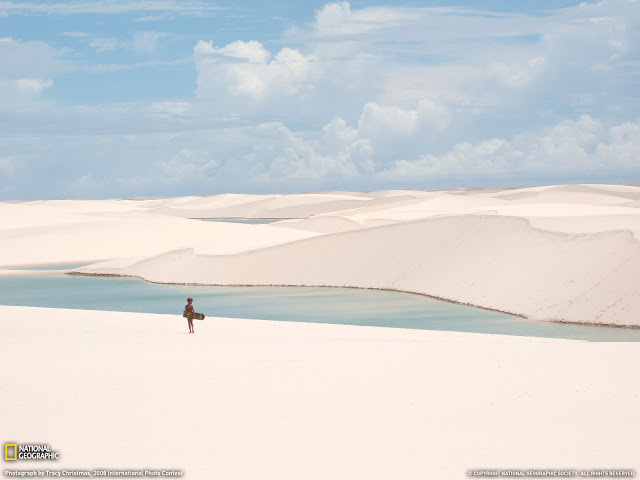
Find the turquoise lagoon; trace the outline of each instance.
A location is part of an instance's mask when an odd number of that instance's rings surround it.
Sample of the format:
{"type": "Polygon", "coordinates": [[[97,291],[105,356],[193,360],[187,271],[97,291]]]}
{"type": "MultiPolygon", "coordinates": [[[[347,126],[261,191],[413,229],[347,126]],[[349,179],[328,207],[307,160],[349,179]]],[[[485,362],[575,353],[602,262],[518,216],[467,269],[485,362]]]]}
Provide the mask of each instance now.
{"type": "MultiPolygon", "coordinates": [[[[516,316],[436,300],[425,296],[391,291],[344,288],[292,287],[245,287],[195,286],[156,284],[133,278],[76,276],[57,274],[40,276],[0,277],[0,304],[60,308],[175,314],[178,322],[183,321],[181,315],[187,296],[193,297],[196,309],[209,317],[225,317],[402,328],[589,340],[587,341],[640,341],[640,329],[570,324],[527,320],[516,316]]],[[[62,266],[48,266],[56,269],[62,266]]],[[[216,321],[211,318],[204,321],[216,321]]]]}

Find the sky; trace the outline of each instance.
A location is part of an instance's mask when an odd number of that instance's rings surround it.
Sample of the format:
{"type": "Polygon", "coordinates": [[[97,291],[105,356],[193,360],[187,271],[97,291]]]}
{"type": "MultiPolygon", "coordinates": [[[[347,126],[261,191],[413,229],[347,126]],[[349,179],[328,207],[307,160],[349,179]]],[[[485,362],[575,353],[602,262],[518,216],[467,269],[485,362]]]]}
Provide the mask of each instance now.
{"type": "Polygon", "coordinates": [[[567,0],[444,0],[369,2],[274,1],[136,0],[68,1],[0,0],[0,200],[204,195],[222,193],[280,193],[345,190],[428,189],[581,183],[640,183],[640,0],[571,1],[567,0]]]}

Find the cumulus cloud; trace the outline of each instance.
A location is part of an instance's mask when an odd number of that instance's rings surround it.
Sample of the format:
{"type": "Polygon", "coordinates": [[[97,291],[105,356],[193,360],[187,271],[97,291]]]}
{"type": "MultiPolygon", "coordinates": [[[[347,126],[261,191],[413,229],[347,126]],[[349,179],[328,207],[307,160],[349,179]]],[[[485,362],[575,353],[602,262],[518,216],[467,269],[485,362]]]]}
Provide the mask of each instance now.
{"type": "MultiPolygon", "coordinates": [[[[0,104],[5,108],[0,119],[0,147],[15,175],[34,180],[31,190],[52,195],[143,195],[213,193],[228,191],[287,191],[307,189],[417,187],[568,181],[619,181],[640,173],[637,76],[640,71],[640,9],[631,0],[608,0],[545,12],[545,16],[522,13],[503,14],[448,7],[353,7],[344,1],[319,8],[312,23],[286,31],[276,49],[257,37],[217,44],[203,40],[196,43],[192,58],[197,74],[194,96],[123,104],[43,108],[42,94],[67,67],[60,59],[61,52],[41,42],[0,39],[0,104]],[[39,173],[57,171],[57,182],[45,182],[39,173]]],[[[124,40],[85,38],[96,50],[116,48],[145,55],[160,51],[164,33],[146,31],[124,40]]],[[[136,58],[134,63],[94,67],[103,72],[159,65],[136,58]]],[[[166,2],[166,9],[145,1],[135,8],[163,16],[177,4],[166,2]]]]}
{"type": "Polygon", "coordinates": [[[536,76],[542,72],[545,64],[545,57],[541,56],[537,56],[523,61],[508,64],[501,62],[493,62],[488,65],[485,71],[487,78],[494,79],[498,84],[508,88],[516,89],[525,87],[533,82],[536,76]]]}
{"type": "Polygon", "coordinates": [[[501,14],[450,7],[369,7],[355,10],[344,2],[327,5],[317,13],[313,28],[310,32],[291,31],[292,38],[316,43],[318,51],[350,52],[352,48],[380,59],[372,69],[383,83],[376,101],[404,106],[426,97],[445,99],[451,104],[477,112],[502,110],[506,112],[524,108],[535,109],[543,98],[548,106],[564,113],[568,109],[581,108],[584,113],[598,115],[613,105],[631,114],[631,108],[614,85],[632,89],[638,69],[628,62],[638,56],[640,10],[632,0],[606,0],[595,4],[584,2],[577,6],[548,12],[543,16],[524,14],[501,14]]]}
{"type": "Polygon", "coordinates": [[[395,106],[383,106],[373,102],[367,103],[358,122],[358,130],[361,135],[373,138],[390,138],[405,139],[413,136],[418,132],[424,134],[437,133],[447,128],[451,119],[450,114],[446,108],[430,99],[422,99],[415,110],[402,108],[395,106]]]}
{"type": "Polygon", "coordinates": [[[420,18],[420,9],[375,7],[352,11],[350,4],[346,2],[329,3],[315,13],[315,26],[317,33],[321,36],[343,36],[356,35],[375,30],[394,27],[399,25],[408,20],[416,20],[420,18]]]}
{"type": "Polygon", "coordinates": [[[510,139],[493,138],[476,143],[462,142],[457,144],[448,152],[441,155],[426,154],[415,160],[398,160],[387,169],[376,173],[379,178],[393,181],[414,179],[439,180],[450,178],[466,179],[471,177],[488,178],[494,175],[501,177],[526,178],[532,174],[565,177],[595,177],[610,173],[638,175],[640,171],[640,119],[634,123],[628,122],[607,128],[599,121],[585,114],[577,120],[567,120],[539,131],[520,134],[510,139]]]}
{"type": "Polygon", "coordinates": [[[266,132],[272,140],[269,144],[260,146],[253,151],[251,156],[256,159],[269,159],[268,164],[262,167],[263,172],[255,172],[251,179],[252,183],[262,183],[266,185],[285,185],[292,181],[306,183],[317,184],[319,179],[354,177],[358,174],[358,167],[354,162],[340,156],[321,155],[307,140],[293,133],[282,124],[266,124],[258,127],[266,132]]]}
{"type": "MultiPolygon", "coordinates": [[[[413,158],[402,158],[391,161],[378,139],[348,125],[343,119],[335,118],[324,127],[322,136],[308,138],[290,131],[282,124],[267,124],[260,127],[263,133],[268,133],[269,143],[255,142],[253,150],[244,154],[243,159],[247,164],[248,184],[260,183],[273,186],[298,185],[302,184],[317,188],[329,188],[336,185],[362,189],[367,185],[390,185],[421,186],[425,188],[450,187],[475,181],[477,185],[499,185],[506,180],[526,183],[526,178],[575,178],[587,181],[612,174],[621,181],[626,177],[640,174],[640,120],[607,127],[600,121],[585,115],[575,120],[566,120],[539,130],[518,134],[511,138],[490,138],[476,143],[460,142],[443,154],[437,155],[425,152],[413,158]]],[[[404,133],[398,133],[402,138],[406,138],[404,133]]]]}
{"type": "Polygon", "coordinates": [[[209,152],[205,150],[196,150],[188,148],[183,148],[177,154],[167,161],[162,161],[158,164],[167,181],[172,182],[178,182],[203,176],[208,177],[212,176],[215,172],[218,163],[211,156],[209,152]]]}
{"type": "MultiPolygon", "coordinates": [[[[614,109],[628,117],[636,115],[629,100],[638,68],[636,63],[640,14],[630,0],[608,0],[548,12],[543,16],[524,14],[501,14],[451,7],[368,7],[356,9],[346,2],[330,3],[318,10],[309,28],[292,28],[285,33],[283,41],[297,44],[297,48],[285,47],[272,52],[257,40],[239,41],[219,46],[201,40],[194,49],[194,59],[198,73],[196,93],[201,100],[211,101],[211,109],[247,116],[253,120],[279,120],[294,128],[311,122],[318,128],[336,116],[351,120],[357,117],[365,104],[385,105],[387,117],[397,108],[397,129],[405,122],[411,132],[414,121],[402,115],[427,98],[448,112],[435,117],[447,124],[456,123],[459,135],[474,140],[487,135],[510,134],[564,118],[569,113],[583,113],[602,118],[614,109]]],[[[446,142],[458,140],[448,135],[446,142]]]]}
{"type": "Polygon", "coordinates": [[[199,41],[194,50],[194,59],[198,73],[196,94],[199,101],[206,103],[211,111],[221,115],[236,114],[250,121],[280,121],[295,129],[302,125],[315,125],[317,129],[335,116],[349,116],[359,111],[367,100],[375,96],[377,85],[369,56],[356,52],[352,55],[336,57],[330,52],[320,52],[312,48],[305,52],[296,48],[285,47],[271,53],[258,41],[238,41],[219,47],[210,42],[199,41]]]}
{"type": "MultiPolygon", "coordinates": [[[[379,188],[444,188],[456,186],[486,186],[512,184],[616,181],[622,182],[640,175],[640,119],[610,126],[587,115],[512,136],[488,138],[477,142],[460,141],[443,153],[435,154],[429,149],[399,148],[408,139],[402,131],[384,141],[337,116],[317,132],[294,131],[278,121],[248,126],[215,127],[159,133],[141,131],[135,134],[50,135],[35,143],[28,136],[0,137],[0,150],[15,152],[3,170],[30,179],[31,190],[54,197],[85,196],[130,196],[207,194],[229,192],[281,192],[337,189],[369,190],[379,188]],[[57,171],[56,183],[43,178],[38,171],[57,171]],[[396,145],[396,153],[392,155],[389,145],[396,145]]],[[[8,183],[2,191],[7,198],[24,198],[24,190],[8,183]]],[[[122,122],[138,120],[122,118],[122,122]]],[[[423,136],[417,129],[414,136],[423,136]]]]}
{"type": "MultiPolygon", "coordinates": [[[[336,117],[324,127],[321,135],[315,138],[308,138],[292,132],[282,125],[269,125],[260,127],[270,132],[269,148],[255,147],[249,163],[260,166],[260,172],[250,168],[252,182],[288,184],[303,180],[317,187],[336,185],[336,178],[340,177],[339,185],[364,188],[365,185],[451,186],[472,181],[495,185],[506,180],[526,183],[526,178],[580,178],[584,181],[612,175],[620,179],[628,175],[640,175],[640,119],[635,122],[627,122],[609,127],[587,115],[574,120],[568,120],[533,131],[520,133],[511,138],[490,138],[475,143],[459,142],[448,151],[438,155],[424,151],[413,156],[405,151],[394,156],[389,154],[385,141],[396,145],[407,140],[409,128],[390,130],[383,142],[377,134],[380,130],[361,129],[362,119],[379,112],[384,120],[400,119],[406,125],[418,125],[417,110],[401,111],[370,105],[364,109],[358,128],[351,127],[342,118],[336,117]]],[[[419,130],[413,130],[414,135],[420,134],[419,130]]]]}
{"type": "Polygon", "coordinates": [[[194,56],[199,75],[197,94],[202,98],[218,98],[225,94],[257,100],[270,96],[294,95],[306,89],[312,88],[311,77],[311,60],[296,49],[283,48],[272,58],[271,53],[264,48],[262,44],[256,41],[237,41],[221,47],[214,47],[212,43],[201,41],[195,46],[194,56]]]}

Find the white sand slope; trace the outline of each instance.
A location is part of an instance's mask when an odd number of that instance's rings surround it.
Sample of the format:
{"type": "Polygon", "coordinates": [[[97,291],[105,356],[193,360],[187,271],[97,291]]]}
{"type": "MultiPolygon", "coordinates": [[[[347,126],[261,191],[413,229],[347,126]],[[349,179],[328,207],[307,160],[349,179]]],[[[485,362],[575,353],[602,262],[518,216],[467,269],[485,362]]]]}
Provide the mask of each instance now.
{"type": "Polygon", "coordinates": [[[165,199],[0,203],[0,251],[0,268],[24,264],[109,260],[77,270],[81,273],[131,275],[158,282],[179,283],[266,285],[321,285],[393,289],[414,292],[544,320],[640,326],[640,289],[636,278],[640,267],[640,187],[623,185],[561,185],[523,188],[433,191],[335,192],[285,195],[222,195],[165,199]],[[239,217],[291,218],[271,225],[244,225],[197,221],[187,217],[239,217]]]}
{"type": "Polygon", "coordinates": [[[198,252],[212,254],[224,254],[253,249],[314,236],[313,232],[277,229],[264,225],[248,225],[225,223],[205,222],[170,216],[159,216],[135,209],[123,212],[110,210],[117,201],[105,201],[93,211],[84,210],[81,214],[77,214],[75,205],[70,200],[68,209],[64,207],[53,208],[47,205],[33,204],[0,204],[0,266],[32,264],[87,262],[126,257],[155,255],[182,248],[195,248],[198,252]]]}
{"type": "MultiPolygon", "coordinates": [[[[622,231],[580,235],[545,232],[536,229],[525,219],[497,216],[450,216],[323,236],[235,255],[215,256],[198,255],[189,250],[144,260],[125,269],[126,274],[161,282],[237,285],[321,285],[392,289],[426,294],[463,303],[491,308],[533,318],[623,325],[640,324],[640,297],[636,280],[640,267],[640,245],[630,232],[622,231]]],[[[96,272],[105,271],[97,266],[82,269],[96,272]]]]}
{"type": "Polygon", "coordinates": [[[424,479],[463,479],[469,469],[638,469],[637,433],[640,428],[640,378],[629,369],[640,362],[640,351],[634,343],[600,343],[459,333],[214,318],[196,324],[196,335],[188,335],[185,320],[177,316],[0,306],[0,364],[12,367],[0,369],[1,398],[0,421],[4,441],[47,443],[63,457],[58,462],[5,463],[3,469],[182,469],[188,479],[424,479]]]}
{"type": "Polygon", "coordinates": [[[372,200],[362,194],[354,193],[345,194],[325,193],[317,194],[267,195],[221,195],[200,198],[186,202],[174,203],[166,203],[160,208],[154,210],[155,213],[192,218],[216,218],[220,217],[241,218],[302,218],[314,215],[360,206],[372,200]]]}

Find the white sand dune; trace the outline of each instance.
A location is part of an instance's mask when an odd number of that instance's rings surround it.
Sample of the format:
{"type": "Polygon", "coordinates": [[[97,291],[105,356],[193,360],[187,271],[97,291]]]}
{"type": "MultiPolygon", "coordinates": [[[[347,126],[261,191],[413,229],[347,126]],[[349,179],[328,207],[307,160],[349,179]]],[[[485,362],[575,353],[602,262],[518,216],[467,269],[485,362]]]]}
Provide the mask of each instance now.
{"type": "Polygon", "coordinates": [[[58,209],[67,213],[79,213],[122,212],[139,211],[151,204],[160,200],[152,200],[141,202],[133,200],[120,199],[114,200],[87,200],[79,199],[77,200],[49,200],[28,202],[24,202],[24,205],[35,206],[44,206],[58,209]]]}
{"type": "Polygon", "coordinates": [[[67,273],[72,271],[72,269],[60,269],[52,268],[48,270],[38,269],[39,270],[14,269],[0,269],[0,277],[4,277],[39,276],[57,274],[67,273]]]}
{"type": "Polygon", "coordinates": [[[315,232],[322,233],[335,233],[345,231],[361,229],[363,225],[343,216],[325,215],[319,215],[307,219],[297,220],[285,220],[274,223],[273,226],[283,228],[291,228],[315,232]]]}
{"type": "Polygon", "coordinates": [[[85,272],[127,274],[158,282],[233,285],[316,285],[390,289],[421,293],[462,303],[490,308],[537,319],[621,325],[640,325],[640,297],[635,279],[640,268],[640,243],[630,232],[620,231],[576,235],[547,232],[536,229],[525,219],[497,216],[458,215],[397,224],[316,237],[269,248],[222,256],[199,255],[191,250],[148,259],[121,270],[104,268],[98,265],[78,269],[85,272]]]}
{"type": "Polygon", "coordinates": [[[291,229],[277,229],[264,225],[248,225],[207,222],[135,212],[105,216],[98,212],[91,215],[52,211],[49,206],[6,205],[0,204],[0,215],[4,215],[0,227],[0,266],[58,263],[87,262],[126,257],[156,255],[182,248],[195,248],[198,252],[210,254],[228,254],[309,237],[315,233],[291,229]]]}
{"type": "Polygon", "coordinates": [[[419,218],[423,218],[429,214],[423,211],[424,200],[411,196],[400,195],[391,197],[373,197],[362,206],[358,205],[353,208],[342,209],[325,214],[314,215],[308,218],[282,221],[273,224],[273,226],[285,228],[293,228],[323,233],[334,233],[389,224],[410,219],[406,211],[411,211],[419,218]],[[398,211],[403,212],[398,217],[398,211]],[[421,212],[416,215],[416,211],[421,212]]]}
{"type": "Polygon", "coordinates": [[[640,187],[627,185],[559,185],[536,187],[430,191],[336,192],[281,195],[221,195],[164,199],[0,203],[0,266],[60,262],[108,261],[77,270],[82,273],[131,275],[158,282],[179,283],[270,285],[319,285],[393,289],[421,293],[453,301],[514,313],[535,319],[640,326],[640,290],[636,287],[640,258],[640,187]],[[204,222],[183,217],[295,218],[270,225],[246,225],[204,222]]]}
{"type": "Polygon", "coordinates": [[[154,213],[192,218],[304,218],[313,215],[336,211],[359,206],[371,200],[361,194],[329,193],[317,194],[261,195],[218,195],[178,204],[168,204],[157,209],[154,213]]]}
{"type": "Polygon", "coordinates": [[[33,227],[39,227],[45,225],[61,225],[95,221],[94,222],[100,221],[103,219],[93,216],[78,214],[72,211],[65,211],[47,206],[39,206],[24,204],[19,204],[4,202],[0,202],[0,232],[4,232],[9,230],[22,229],[33,227]]]}
{"type": "Polygon", "coordinates": [[[637,214],[628,214],[583,216],[526,216],[535,228],[557,232],[562,232],[575,234],[605,232],[608,231],[628,231],[632,232],[636,239],[640,240],[640,212],[637,214]]]}
{"type": "Polygon", "coordinates": [[[3,469],[180,469],[188,479],[417,479],[467,479],[469,469],[638,469],[637,432],[640,428],[640,377],[630,372],[640,361],[640,351],[634,343],[601,343],[444,332],[214,318],[196,323],[196,335],[188,335],[184,319],[178,316],[0,306],[0,364],[12,367],[0,369],[1,400],[0,419],[4,441],[47,443],[62,455],[58,462],[5,462],[3,469]]]}
{"type": "Polygon", "coordinates": [[[404,201],[398,205],[386,205],[382,208],[365,208],[344,213],[351,218],[361,221],[374,219],[397,220],[403,220],[407,221],[427,218],[435,216],[476,213],[485,212],[507,204],[504,200],[485,197],[471,197],[442,193],[434,197],[404,201]]]}

